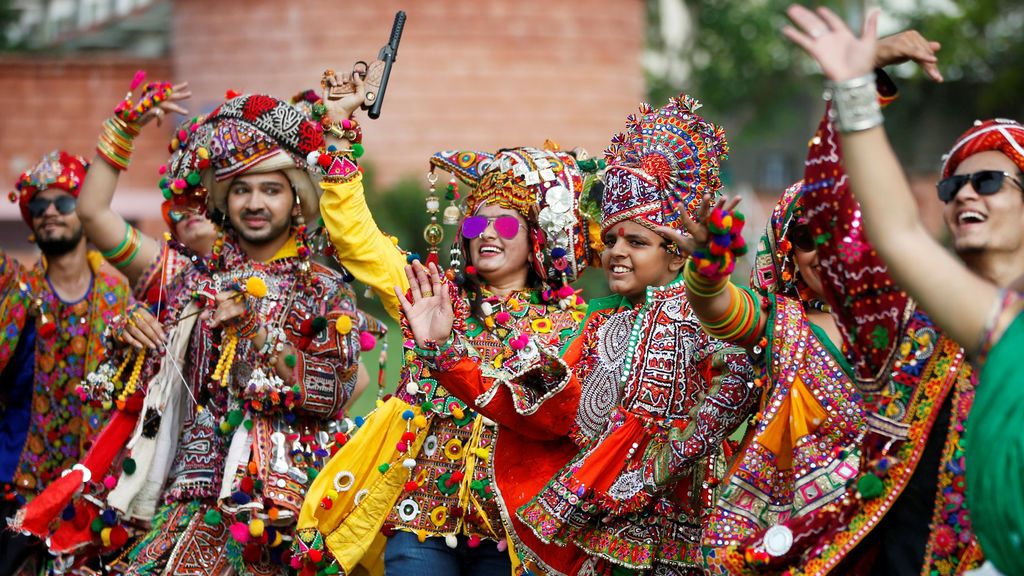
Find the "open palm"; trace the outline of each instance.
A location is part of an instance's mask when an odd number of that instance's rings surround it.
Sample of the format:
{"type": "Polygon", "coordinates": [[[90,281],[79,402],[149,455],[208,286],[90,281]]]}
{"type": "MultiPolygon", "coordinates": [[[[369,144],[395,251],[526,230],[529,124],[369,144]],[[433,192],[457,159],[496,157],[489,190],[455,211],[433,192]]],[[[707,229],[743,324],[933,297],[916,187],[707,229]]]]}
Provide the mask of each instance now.
{"type": "Polygon", "coordinates": [[[418,261],[414,261],[412,265],[406,266],[405,270],[410,284],[410,299],[396,286],[395,290],[404,314],[418,346],[424,347],[431,341],[439,343],[446,341],[451,335],[454,322],[454,311],[448,287],[441,284],[440,274],[436,266],[431,262],[426,268],[418,261]]]}
{"type": "Polygon", "coordinates": [[[865,20],[861,38],[856,37],[848,26],[833,12],[827,8],[821,7],[815,11],[793,4],[787,10],[787,14],[795,26],[785,26],[783,32],[789,39],[802,48],[818,62],[827,78],[835,82],[841,82],[869,74],[874,69],[877,37],[878,10],[871,10],[865,20]]]}

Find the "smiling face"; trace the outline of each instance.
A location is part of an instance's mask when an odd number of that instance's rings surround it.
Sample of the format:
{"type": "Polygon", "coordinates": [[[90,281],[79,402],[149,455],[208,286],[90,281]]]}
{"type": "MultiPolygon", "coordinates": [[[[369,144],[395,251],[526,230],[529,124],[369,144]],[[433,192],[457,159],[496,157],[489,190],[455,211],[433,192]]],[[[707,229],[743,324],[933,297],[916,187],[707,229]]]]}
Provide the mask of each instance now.
{"type": "Polygon", "coordinates": [[[81,222],[73,208],[74,204],[71,202],[72,209],[68,214],[62,214],[58,209],[56,201],[64,197],[74,200],[68,192],[58,189],[47,189],[37,193],[33,199],[49,201],[49,205],[40,215],[32,217],[32,228],[37,244],[42,252],[49,256],[56,256],[68,253],[75,248],[83,241],[83,228],[81,222]]]}
{"type": "Polygon", "coordinates": [[[517,211],[490,204],[484,204],[478,208],[474,216],[486,217],[489,221],[479,236],[469,239],[469,261],[476,269],[478,274],[486,284],[498,286],[507,284],[513,279],[521,277],[524,288],[529,269],[530,246],[527,223],[524,217],[517,211]],[[496,220],[503,217],[513,217],[520,223],[513,238],[505,238],[496,228],[496,220]]]}
{"type": "MultiPolygon", "coordinates": [[[[1001,252],[1018,253],[1024,250],[1024,191],[1009,178],[1004,178],[1001,188],[995,194],[983,196],[976,192],[970,182],[964,184],[953,199],[944,206],[943,218],[951,234],[954,248],[962,257],[990,252],[1001,252]]],[[[968,157],[958,165],[955,174],[969,174],[984,170],[994,170],[1007,172],[1014,178],[1021,182],[1021,171],[1011,159],[997,151],[985,151],[968,157]]]]}
{"type": "Polygon", "coordinates": [[[646,289],[650,286],[663,286],[674,281],[686,260],[683,256],[666,251],[667,241],[658,234],[647,228],[632,221],[624,221],[609,228],[605,233],[603,238],[605,246],[601,259],[609,287],[615,293],[624,296],[633,303],[643,302],[646,297],[646,289]]]}
{"type": "Polygon", "coordinates": [[[282,236],[289,233],[293,216],[299,215],[299,207],[295,201],[295,196],[290,183],[281,171],[262,174],[244,174],[235,178],[230,184],[227,194],[227,216],[232,226],[242,240],[254,245],[268,244],[277,240],[282,236]]]}

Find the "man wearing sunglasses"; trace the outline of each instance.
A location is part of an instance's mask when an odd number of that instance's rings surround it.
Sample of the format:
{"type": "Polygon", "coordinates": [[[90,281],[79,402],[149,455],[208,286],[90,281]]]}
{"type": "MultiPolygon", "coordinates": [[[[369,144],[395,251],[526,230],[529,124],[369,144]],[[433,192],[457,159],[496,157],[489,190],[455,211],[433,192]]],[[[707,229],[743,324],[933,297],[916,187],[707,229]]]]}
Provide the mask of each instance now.
{"type": "Polygon", "coordinates": [[[43,551],[40,541],[7,530],[6,520],[81,457],[90,447],[92,434],[103,424],[99,414],[75,394],[76,385],[106,356],[102,336],[105,328],[129,303],[128,287],[122,278],[100,270],[101,256],[87,250],[82,224],[74,211],[87,164],[82,158],[55,150],[19,179],[10,200],[18,202],[22,215],[43,255],[40,263],[28,269],[0,251],[0,412],[0,536],[0,574],[14,573],[23,564],[37,562],[43,551]]]}

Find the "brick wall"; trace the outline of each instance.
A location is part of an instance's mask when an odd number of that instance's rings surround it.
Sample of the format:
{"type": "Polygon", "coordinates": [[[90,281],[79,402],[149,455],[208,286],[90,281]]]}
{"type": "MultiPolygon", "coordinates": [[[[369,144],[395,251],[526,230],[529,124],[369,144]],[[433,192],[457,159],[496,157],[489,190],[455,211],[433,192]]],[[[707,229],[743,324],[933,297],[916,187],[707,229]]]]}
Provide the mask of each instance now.
{"type": "Polygon", "coordinates": [[[348,70],[356,60],[371,60],[387,39],[395,11],[406,9],[408,20],[380,120],[365,122],[366,161],[375,165],[384,185],[404,175],[425,173],[428,155],[445,148],[477,148],[491,150],[505,146],[540,145],[549,137],[568,149],[581,144],[594,154],[600,151],[644,96],[644,80],[640,60],[644,39],[643,3],[639,0],[592,2],[538,0],[467,2],[458,0],[347,2],[253,0],[218,3],[216,11],[205,10],[209,0],[176,0],[171,47],[177,76],[190,82],[200,109],[212,109],[228,87],[241,92],[263,91],[286,97],[304,88],[317,87],[322,69],[348,70]]]}

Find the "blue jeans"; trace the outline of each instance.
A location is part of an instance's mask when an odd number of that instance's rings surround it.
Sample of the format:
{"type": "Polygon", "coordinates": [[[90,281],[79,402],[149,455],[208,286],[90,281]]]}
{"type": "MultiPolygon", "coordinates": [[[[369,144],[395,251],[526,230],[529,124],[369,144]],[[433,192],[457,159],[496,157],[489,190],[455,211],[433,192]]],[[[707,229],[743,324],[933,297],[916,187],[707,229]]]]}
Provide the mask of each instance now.
{"type": "Polygon", "coordinates": [[[428,537],[421,543],[413,532],[397,531],[387,542],[385,550],[385,576],[509,576],[511,572],[511,562],[507,551],[499,551],[495,542],[485,539],[475,548],[470,548],[467,543],[467,537],[458,536],[458,546],[454,549],[448,547],[443,537],[428,537]]]}

